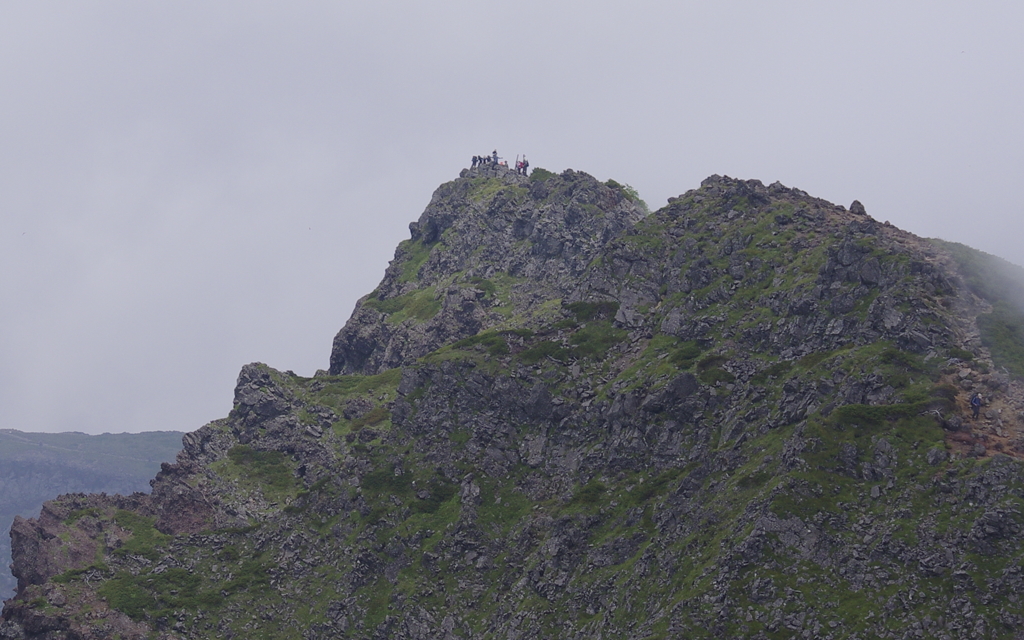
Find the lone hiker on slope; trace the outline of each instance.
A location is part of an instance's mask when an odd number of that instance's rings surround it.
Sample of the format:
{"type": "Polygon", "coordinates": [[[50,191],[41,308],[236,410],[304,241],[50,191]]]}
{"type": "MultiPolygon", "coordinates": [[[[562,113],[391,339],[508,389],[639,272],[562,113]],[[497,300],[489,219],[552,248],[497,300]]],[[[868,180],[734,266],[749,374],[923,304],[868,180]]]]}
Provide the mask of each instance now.
{"type": "Polygon", "coordinates": [[[979,393],[975,393],[970,400],[970,404],[972,411],[973,419],[977,419],[979,416],[980,408],[982,405],[982,398],[979,393]]]}

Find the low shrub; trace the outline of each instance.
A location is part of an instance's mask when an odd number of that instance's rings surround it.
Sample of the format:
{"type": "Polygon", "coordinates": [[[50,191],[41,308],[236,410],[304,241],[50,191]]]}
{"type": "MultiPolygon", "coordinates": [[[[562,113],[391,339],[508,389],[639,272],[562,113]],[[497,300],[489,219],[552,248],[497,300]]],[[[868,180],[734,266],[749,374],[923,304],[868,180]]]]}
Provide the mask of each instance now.
{"type": "Polygon", "coordinates": [[[931,397],[944,398],[952,402],[956,399],[959,393],[958,389],[954,385],[946,383],[935,385],[930,392],[931,397]]]}
{"type": "Polygon", "coordinates": [[[413,511],[419,513],[425,513],[432,514],[437,512],[441,506],[455,495],[458,488],[455,484],[435,478],[427,485],[428,497],[423,499],[418,498],[410,505],[413,511]]]}
{"type": "Polygon", "coordinates": [[[228,450],[228,458],[236,465],[245,468],[247,477],[273,490],[286,491],[292,487],[294,479],[291,471],[285,463],[286,457],[281,451],[265,451],[257,450],[247,445],[237,445],[228,450]]]}
{"type": "Polygon", "coordinates": [[[700,356],[701,350],[695,341],[689,341],[681,344],[670,353],[669,362],[681,369],[688,369],[693,366],[694,361],[700,356]]]}
{"type": "Polygon", "coordinates": [[[414,318],[421,321],[428,320],[436,315],[442,304],[441,300],[435,298],[435,291],[431,288],[411,292],[397,297],[382,300],[372,296],[363,301],[364,306],[374,309],[383,314],[396,317],[389,320],[395,322],[407,318],[414,318]]]}
{"type": "Polygon", "coordinates": [[[950,410],[954,403],[942,396],[936,398],[909,403],[882,405],[849,404],[837,408],[828,418],[829,422],[835,426],[877,426],[889,421],[918,417],[921,413],[931,410],[950,410]]]}
{"type": "Polygon", "coordinates": [[[757,373],[751,378],[751,382],[758,384],[763,384],[767,382],[769,378],[777,377],[784,374],[790,370],[793,366],[791,361],[780,361],[769,366],[757,373]]]}
{"type": "Polygon", "coordinates": [[[971,362],[974,358],[974,354],[969,351],[956,347],[950,347],[947,351],[949,357],[956,358],[961,360],[971,362]]]}
{"type": "Polygon", "coordinates": [[[119,555],[137,555],[155,561],[160,555],[157,548],[167,543],[172,537],[160,532],[155,527],[155,519],[125,510],[117,510],[114,516],[115,523],[124,529],[130,531],[132,535],[127,541],[114,552],[119,555]]]}
{"type": "Polygon", "coordinates": [[[702,373],[697,377],[703,384],[710,385],[714,385],[720,382],[728,384],[735,381],[735,376],[731,373],[724,369],[718,368],[713,368],[702,373]]]}
{"type": "Polygon", "coordinates": [[[615,345],[626,339],[628,335],[626,331],[613,327],[611,323],[606,321],[592,322],[572,335],[570,342],[574,347],[573,354],[580,358],[601,359],[615,345]]]}
{"type": "Polygon", "coordinates": [[[712,355],[700,360],[697,364],[697,370],[700,372],[708,371],[712,369],[719,368],[729,359],[723,355],[712,355]]]}
{"type": "Polygon", "coordinates": [[[530,182],[542,182],[556,176],[556,174],[543,168],[538,167],[531,170],[529,178],[530,182]]]}
{"type": "Polygon", "coordinates": [[[818,352],[814,353],[808,354],[800,358],[797,362],[799,366],[808,369],[812,368],[826,359],[832,354],[828,352],[818,352]]]}
{"type": "Polygon", "coordinates": [[[570,352],[559,343],[551,341],[541,341],[520,353],[519,356],[522,361],[528,364],[534,364],[547,357],[561,361],[566,359],[570,356],[570,352]]]}
{"type": "Polygon", "coordinates": [[[509,349],[508,344],[503,332],[493,331],[486,331],[476,335],[468,337],[453,343],[453,348],[465,349],[480,345],[485,347],[489,355],[494,356],[505,355],[509,353],[509,349]]]}
{"type": "Polygon", "coordinates": [[[577,302],[566,305],[566,309],[573,313],[578,321],[583,322],[587,322],[597,319],[613,319],[619,308],[619,303],[614,301],[597,301],[595,302],[577,302]]]}
{"type": "Polygon", "coordinates": [[[391,415],[389,410],[383,406],[376,406],[360,417],[356,419],[351,423],[350,428],[353,431],[358,431],[364,427],[377,425],[389,419],[391,415]]]}
{"type": "Polygon", "coordinates": [[[589,506],[593,506],[599,503],[608,488],[602,483],[595,480],[591,480],[578,491],[573,497],[570,504],[579,504],[589,506]]]}

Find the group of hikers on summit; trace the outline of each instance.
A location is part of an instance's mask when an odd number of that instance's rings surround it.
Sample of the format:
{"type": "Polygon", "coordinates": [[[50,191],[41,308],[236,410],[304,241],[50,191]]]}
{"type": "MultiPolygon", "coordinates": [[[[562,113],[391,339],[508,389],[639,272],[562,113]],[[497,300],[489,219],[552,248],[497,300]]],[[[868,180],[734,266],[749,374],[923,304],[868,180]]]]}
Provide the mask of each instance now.
{"type": "MultiPolygon", "coordinates": [[[[507,167],[507,162],[499,157],[495,149],[490,155],[472,156],[472,161],[471,168],[476,168],[477,166],[492,165],[497,165],[507,167]]],[[[528,170],[529,164],[524,154],[522,160],[517,159],[515,165],[515,172],[524,175],[528,175],[528,170]]]]}

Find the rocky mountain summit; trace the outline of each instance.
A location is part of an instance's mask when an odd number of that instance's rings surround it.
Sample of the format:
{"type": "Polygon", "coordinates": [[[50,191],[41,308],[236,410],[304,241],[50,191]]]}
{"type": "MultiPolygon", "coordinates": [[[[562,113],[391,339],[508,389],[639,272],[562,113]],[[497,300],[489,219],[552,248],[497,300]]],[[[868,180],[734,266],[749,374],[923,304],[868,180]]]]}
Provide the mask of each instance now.
{"type": "Polygon", "coordinates": [[[404,365],[457,340],[496,326],[533,325],[534,316],[551,315],[551,302],[567,298],[579,287],[578,280],[609,241],[643,218],[647,211],[621,186],[601,184],[586,174],[569,171],[546,180],[531,180],[498,164],[463,171],[461,179],[440,186],[420,219],[410,225],[412,239],[401,244],[378,289],[359,301],[352,318],[334,339],[330,374],[373,374],[404,365]],[[501,304],[493,304],[499,286],[506,295],[501,304]]]}
{"type": "Polygon", "coordinates": [[[66,495],[47,503],[37,520],[18,519],[11,533],[19,595],[5,603],[0,638],[576,638],[1014,638],[1024,629],[1022,549],[1024,365],[1024,280],[1020,269],[960,245],[924,240],[871,218],[859,202],[846,209],[781,185],[713,176],[650,215],[630,188],[581,173],[536,171],[528,178],[495,166],[468,170],[438,189],[374,292],[363,298],[334,342],[329,369],[309,379],[254,363],[241,370],[231,414],[185,436],[183,452],[154,478],[150,496],[66,495]],[[979,391],[987,402],[975,419],[967,398],[979,391]]]}

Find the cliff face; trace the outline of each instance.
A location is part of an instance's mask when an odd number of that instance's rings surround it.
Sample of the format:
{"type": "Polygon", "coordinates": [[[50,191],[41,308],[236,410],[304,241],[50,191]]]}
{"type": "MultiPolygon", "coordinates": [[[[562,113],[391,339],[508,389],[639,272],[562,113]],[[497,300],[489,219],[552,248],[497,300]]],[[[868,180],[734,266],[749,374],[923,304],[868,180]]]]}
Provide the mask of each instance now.
{"type": "Polygon", "coordinates": [[[334,342],[330,373],[306,379],[255,363],[242,369],[231,414],[186,436],[177,464],[164,466],[149,497],[64,496],[48,504],[38,521],[19,521],[13,534],[20,594],[6,604],[0,637],[65,638],[307,638],[1012,637],[1024,622],[1022,559],[1021,385],[992,361],[1013,362],[1011,343],[1021,315],[999,293],[966,277],[963,254],[872,220],[858,205],[847,210],[789,188],[714,176],[648,217],[626,189],[574,172],[523,177],[493,169],[468,171],[438,190],[374,293],[363,299],[334,342]],[[966,398],[981,389],[988,404],[972,420],[966,398]],[[1006,310],[999,340],[988,319],[995,308],[1006,310]]]}
{"type": "MultiPolygon", "coordinates": [[[[172,460],[180,449],[181,432],[153,432],[138,434],[107,434],[91,436],[81,433],[30,433],[5,429],[0,431],[0,528],[9,529],[16,516],[26,517],[38,513],[44,502],[59,494],[83,492],[130,493],[147,489],[149,481],[159,469],[161,461],[172,460]]],[[[0,597],[5,598],[13,595],[16,582],[8,570],[11,555],[8,537],[0,537],[0,597]]]]}

